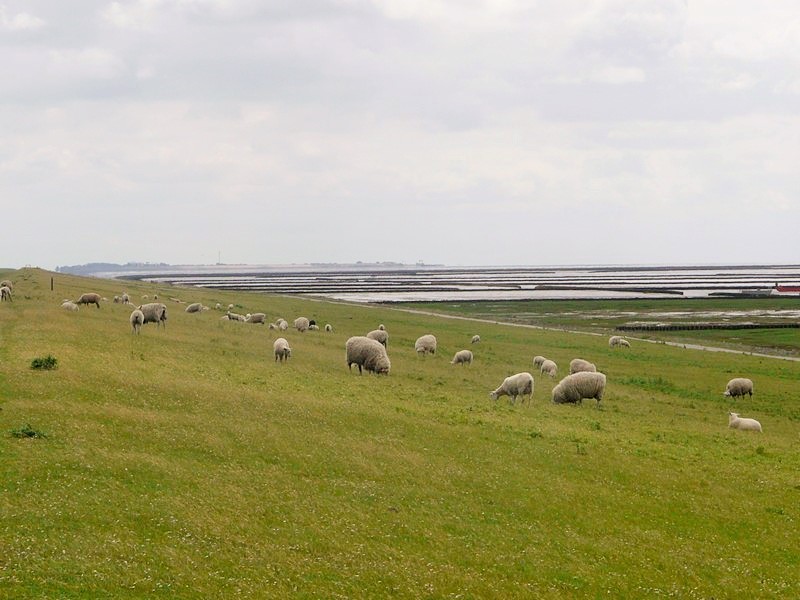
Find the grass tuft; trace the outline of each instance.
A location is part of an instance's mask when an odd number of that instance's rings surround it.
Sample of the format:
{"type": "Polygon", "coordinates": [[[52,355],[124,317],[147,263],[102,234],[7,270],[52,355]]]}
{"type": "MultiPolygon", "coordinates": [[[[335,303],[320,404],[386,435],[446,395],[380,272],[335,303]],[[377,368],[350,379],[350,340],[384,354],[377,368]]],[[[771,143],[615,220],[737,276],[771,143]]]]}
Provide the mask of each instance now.
{"type": "Polygon", "coordinates": [[[49,354],[47,356],[34,358],[31,362],[31,369],[38,370],[52,370],[57,368],[58,359],[49,354]]]}

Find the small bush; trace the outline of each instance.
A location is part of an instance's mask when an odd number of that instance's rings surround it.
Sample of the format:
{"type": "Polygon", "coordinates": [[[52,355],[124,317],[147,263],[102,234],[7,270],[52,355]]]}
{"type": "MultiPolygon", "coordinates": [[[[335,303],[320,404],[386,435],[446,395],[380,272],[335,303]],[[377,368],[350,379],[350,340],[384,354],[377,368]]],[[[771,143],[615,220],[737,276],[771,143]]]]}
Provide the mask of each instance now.
{"type": "Polygon", "coordinates": [[[57,359],[49,354],[47,356],[34,358],[31,363],[31,368],[39,370],[51,370],[57,368],[57,359]]]}
{"type": "Polygon", "coordinates": [[[25,425],[18,429],[11,430],[11,436],[15,438],[34,438],[39,439],[48,437],[44,432],[32,428],[31,425],[26,423],[25,425]]]}

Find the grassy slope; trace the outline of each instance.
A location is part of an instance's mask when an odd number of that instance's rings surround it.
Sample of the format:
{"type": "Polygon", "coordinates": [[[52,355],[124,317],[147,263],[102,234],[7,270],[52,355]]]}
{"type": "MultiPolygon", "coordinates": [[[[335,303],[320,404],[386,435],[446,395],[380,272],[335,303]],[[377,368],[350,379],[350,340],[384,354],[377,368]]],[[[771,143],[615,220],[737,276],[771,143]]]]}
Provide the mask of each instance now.
{"type": "Polygon", "coordinates": [[[605,338],[440,319],[382,309],[219,291],[169,289],[159,293],[212,304],[218,301],[289,319],[302,315],[335,325],[334,334],[288,332],[294,358],[282,366],[271,360],[273,333],[261,326],[219,321],[218,312],[188,315],[171,302],[166,332],[147,325],[138,339],[129,334],[129,308],[109,303],[74,314],[59,309],[60,300],[92,289],[110,297],[126,288],[136,297],[156,287],[55,275],[56,292],[49,292],[49,273],[29,270],[10,273],[16,284],[15,303],[0,306],[0,596],[13,597],[382,597],[475,597],[646,596],[671,593],[686,597],[798,596],[800,467],[798,451],[800,364],[642,344],[625,351],[610,352],[605,338]],[[594,360],[609,377],[605,406],[553,406],[548,401],[553,382],[537,375],[533,406],[493,405],[486,394],[508,374],[531,369],[531,356],[542,353],[563,367],[576,355],[594,360]],[[344,341],[381,323],[390,331],[391,376],[357,376],[344,368],[344,341]],[[750,375],[756,382],[755,397],[731,402],[720,396],[726,381],[734,375],[750,375]],[[727,411],[732,408],[762,420],[764,435],[727,430],[727,411]],[[483,337],[471,367],[451,367],[448,359],[477,332],[483,337]],[[428,331],[438,335],[441,353],[424,360],[413,355],[413,339],[428,331]],[[27,422],[49,434],[45,440],[15,439],[7,433],[27,422]],[[59,368],[49,373],[30,370],[31,358],[49,353],[59,358],[59,368]]]}

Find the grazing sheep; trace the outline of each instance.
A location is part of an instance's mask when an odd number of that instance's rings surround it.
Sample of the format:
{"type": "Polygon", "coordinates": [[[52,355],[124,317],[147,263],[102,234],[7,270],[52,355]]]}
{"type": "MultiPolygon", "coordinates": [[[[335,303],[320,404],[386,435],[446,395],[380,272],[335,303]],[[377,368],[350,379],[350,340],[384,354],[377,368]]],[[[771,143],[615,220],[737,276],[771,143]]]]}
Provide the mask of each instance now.
{"type": "Polygon", "coordinates": [[[158,294],[154,294],[153,297],[154,300],[158,300],[159,296],[158,298],[158,294]]]}
{"type": "Polygon", "coordinates": [[[1,281],[0,282],[0,287],[7,287],[13,291],[13,287],[14,287],[11,281],[9,280],[3,280],[1,281]]]}
{"type": "Polygon", "coordinates": [[[610,336],[608,344],[612,348],[617,346],[626,347],[630,347],[629,341],[624,338],[620,336],[610,336]]]}
{"type": "Polygon", "coordinates": [[[80,297],[75,303],[79,305],[84,304],[95,304],[98,309],[100,308],[101,295],[94,293],[83,293],[80,297]]]}
{"type": "Polygon", "coordinates": [[[362,374],[362,367],[368,371],[380,374],[388,374],[390,370],[390,361],[384,346],[377,341],[363,336],[355,336],[348,339],[346,343],[346,358],[349,370],[351,370],[352,364],[357,364],[359,368],[359,373],[362,374]]]}
{"type": "Polygon", "coordinates": [[[437,347],[437,341],[435,336],[431,334],[427,334],[418,338],[415,343],[415,351],[419,354],[424,355],[428,353],[435,354],[437,347]]]}
{"type": "Polygon", "coordinates": [[[333,330],[331,324],[326,324],[324,330],[327,332],[332,332],[333,330]]]}
{"type": "Polygon", "coordinates": [[[305,317],[299,317],[294,320],[294,326],[298,331],[303,332],[308,330],[310,324],[309,320],[305,317]]]}
{"type": "Polygon", "coordinates": [[[233,313],[229,311],[226,316],[227,316],[229,320],[242,322],[246,321],[246,316],[237,313],[233,313]]]}
{"type": "Polygon", "coordinates": [[[134,309],[131,314],[129,319],[132,327],[132,333],[139,334],[141,326],[145,323],[145,317],[143,311],[139,309],[134,309]]]}
{"type": "Polygon", "coordinates": [[[247,318],[246,322],[256,324],[262,324],[262,325],[266,324],[266,317],[265,313],[253,313],[255,314],[250,314],[247,318]]]}
{"type": "Polygon", "coordinates": [[[473,353],[468,350],[462,350],[457,352],[456,352],[453,358],[450,362],[453,364],[471,364],[473,360],[473,353]]]}
{"type": "Polygon", "coordinates": [[[553,388],[552,395],[552,402],[557,404],[566,403],[582,403],[582,399],[596,398],[598,406],[602,399],[606,383],[606,378],[605,374],[597,372],[580,372],[571,374],[564,378],[553,388]]]}
{"type": "Polygon", "coordinates": [[[156,323],[158,328],[160,325],[166,326],[167,312],[167,307],[165,304],[153,302],[141,305],[137,308],[144,314],[144,319],[143,324],[152,323],[156,323]]]}
{"type": "Polygon", "coordinates": [[[543,362],[540,368],[540,372],[549,376],[553,379],[556,375],[558,370],[557,365],[554,361],[547,359],[543,361],[543,362]]]}
{"type": "Polygon", "coordinates": [[[78,311],[79,309],[78,305],[73,302],[69,300],[65,300],[61,305],[61,308],[66,310],[73,311],[78,311]]]}
{"type": "Polygon", "coordinates": [[[388,333],[384,330],[377,329],[379,330],[373,330],[366,334],[366,337],[377,341],[383,345],[384,347],[388,347],[388,333]]]}
{"type": "Polygon", "coordinates": [[[737,413],[729,412],[729,428],[762,432],[762,427],[759,421],[751,418],[741,418],[737,413]]]}
{"type": "Polygon", "coordinates": [[[379,330],[385,331],[386,329],[384,324],[379,324],[378,329],[379,330]]]}
{"type": "Polygon", "coordinates": [[[127,293],[123,293],[121,297],[121,300],[122,304],[131,304],[129,296],[127,293]]]}
{"type": "Polygon", "coordinates": [[[546,359],[544,356],[538,355],[533,358],[533,364],[535,368],[540,369],[541,369],[541,365],[543,364],[546,359]]]}
{"type": "Polygon", "coordinates": [[[577,358],[570,361],[570,374],[581,372],[597,372],[596,366],[592,363],[582,359],[577,358]]]}
{"type": "Polygon", "coordinates": [[[496,389],[489,393],[490,398],[496,401],[499,397],[509,395],[511,404],[515,403],[518,396],[522,396],[521,403],[525,400],[524,396],[528,396],[532,399],[534,384],[533,376],[527,372],[522,372],[505,378],[501,385],[496,389]]]}
{"type": "Polygon", "coordinates": [[[479,343],[481,340],[480,335],[477,335],[477,334],[472,337],[471,342],[472,344],[479,343]]]}
{"type": "Polygon", "coordinates": [[[221,316],[220,319],[221,320],[230,320],[228,314],[221,316]]]}
{"type": "Polygon", "coordinates": [[[7,286],[2,286],[0,289],[0,301],[13,301],[11,292],[11,288],[7,286]]]}
{"type": "Polygon", "coordinates": [[[277,338],[273,344],[273,348],[276,361],[282,362],[288,359],[291,355],[291,349],[286,339],[281,337],[282,338],[277,338]]]}
{"type": "Polygon", "coordinates": [[[228,305],[228,311],[230,311],[235,307],[232,303],[228,305]]]}
{"type": "Polygon", "coordinates": [[[120,296],[116,295],[113,298],[113,303],[120,303],[121,300],[120,296]]]}
{"type": "Polygon", "coordinates": [[[747,378],[733,378],[727,384],[726,389],[723,395],[727,397],[735,397],[739,396],[743,397],[745,394],[749,394],[752,398],[753,392],[753,381],[747,378]]]}
{"type": "Polygon", "coordinates": [[[215,310],[221,310],[221,305],[218,301],[215,305],[215,310]]]}
{"type": "Polygon", "coordinates": [[[202,311],[203,307],[204,306],[200,303],[191,303],[185,308],[185,312],[188,313],[198,313],[202,311]]]}
{"type": "Polygon", "coordinates": [[[287,331],[289,326],[287,321],[283,319],[279,319],[277,322],[278,329],[281,331],[287,331]]]}
{"type": "Polygon", "coordinates": [[[317,331],[319,330],[319,326],[315,323],[313,323],[309,325],[309,330],[313,331],[317,331]]]}

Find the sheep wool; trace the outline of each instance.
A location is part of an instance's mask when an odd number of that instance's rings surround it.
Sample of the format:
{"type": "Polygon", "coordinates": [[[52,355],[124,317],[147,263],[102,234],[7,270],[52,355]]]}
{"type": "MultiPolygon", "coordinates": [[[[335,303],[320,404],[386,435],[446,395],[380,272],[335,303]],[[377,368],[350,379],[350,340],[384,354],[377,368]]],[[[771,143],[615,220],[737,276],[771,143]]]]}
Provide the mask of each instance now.
{"type": "Polygon", "coordinates": [[[379,342],[385,347],[388,347],[388,333],[384,330],[377,329],[369,332],[365,336],[369,338],[379,342]]]}
{"type": "Polygon", "coordinates": [[[9,280],[5,279],[7,280],[4,280],[0,281],[0,287],[7,287],[13,291],[13,283],[9,280]]]}
{"type": "Polygon", "coordinates": [[[143,324],[152,323],[156,323],[157,327],[163,325],[165,328],[167,316],[167,306],[164,304],[155,302],[141,305],[137,308],[144,314],[144,319],[143,324]]]}
{"type": "Polygon", "coordinates": [[[533,376],[527,372],[522,372],[505,378],[501,385],[496,389],[489,393],[490,398],[495,401],[502,396],[509,396],[512,405],[516,402],[517,397],[522,397],[521,403],[524,403],[525,395],[532,399],[534,384],[533,376]]]}
{"type": "Polygon", "coordinates": [[[352,364],[358,365],[360,375],[362,372],[362,368],[374,373],[381,374],[389,374],[391,365],[385,347],[377,341],[364,336],[353,336],[346,341],[346,360],[348,365],[348,369],[351,370],[352,364]]]}
{"type": "Polygon", "coordinates": [[[282,338],[277,338],[273,344],[273,349],[276,362],[277,361],[283,362],[287,360],[291,355],[291,349],[286,339],[281,337],[282,338]]]}
{"type": "Polygon", "coordinates": [[[143,311],[139,309],[134,309],[131,314],[129,318],[130,323],[132,328],[132,334],[139,334],[141,326],[145,323],[145,317],[143,311]]]}
{"type": "Polygon", "coordinates": [[[201,303],[191,303],[186,307],[185,312],[188,313],[198,313],[202,311],[203,307],[201,303]]]}
{"type": "Polygon", "coordinates": [[[325,327],[325,331],[328,332],[332,332],[333,330],[331,324],[326,324],[325,327]]]}
{"type": "Polygon", "coordinates": [[[569,403],[581,403],[583,399],[595,398],[599,406],[602,399],[606,383],[606,378],[605,374],[597,372],[580,372],[571,374],[564,378],[553,388],[552,395],[552,402],[556,404],[569,403]]]}
{"type": "Polygon", "coordinates": [[[595,372],[597,371],[596,367],[593,363],[579,358],[575,358],[570,363],[570,374],[581,372],[595,372]]]}
{"type": "Polygon", "coordinates": [[[7,286],[2,286],[0,289],[0,301],[13,301],[11,292],[11,288],[7,286]]]}
{"type": "Polygon", "coordinates": [[[471,364],[473,360],[473,353],[468,350],[462,350],[457,352],[456,352],[453,358],[450,362],[453,364],[471,364]]]}
{"type": "Polygon", "coordinates": [[[95,304],[98,309],[100,308],[101,295],[94,293],[83,293],[78,299],[75,303],[79,305],[84,304],[95,304]]]}
{"type": "Polygon", "coordinates": [[[294,326],[298,331],[303,332],[309,329],[310,325],[309,319],[305,317],[299,317],[294,320],[294,326]]]}
{"type": "Polygon", "coordinates": [[[424,355],[428,353],[435,354],[437,347],[437,341],[435,336],[431,334],[427,334],[418,338],[415,343],[415,351],[419,354],[424,355]]]}
{"type": "Polygon", "coordinates": [[[542,363],[540,368],[540,372],[553,378],[557,375],[558,368],[556,363],[553,360],[545,359],[542,363]]]}
{"type": "Polygon", "coordinates": [[[79,309],[78,305],[71,301],[67,300],[61,304],[61,308],[70,311],[78,311],[79,309]]]}
{"type": "Polygon", "coordinates": [[[541,365],[543,364],[546,359],[544,356],[538,355],[533,358],[533,364],[535,368],[540,369],[541,369],[541,365]]]}
{"type": "Polygon", "coordinates": [[[752,398],[753,392],[753,381],[747,378],[733,378],[727,384],[726,389],[723,395],[727,397],[735,397],[739,396],[743,397],[745,394],[749,394],[752,398]]]}
{"type": "Polygon", "coordinates": [[[630,347],[629,341],[624,338],[620,336],[610,336],[608,344],[612,348],[617,346],[624,347],[630,347]]]}
{"type": "Polygon", "coordinates": [[[479,343],[481,340],[480,335],[479,335],[475,334],[477,335],[472,336],[471,341],[472,344],[479,343]]]}
{"type": "Polygon", "coordinates": [[[262,325],[266,324],[266,313],[255,313],[250,315],[247,318],[246,322],[256,324],[262,324],[262,325]]]}
{"type": "Polygon", "coordinates": [[[751,418],[741,418],[737,413],[729,412],[729,428],[752,431],[762,432],[762,427],[759,421],[751,418]]]}

